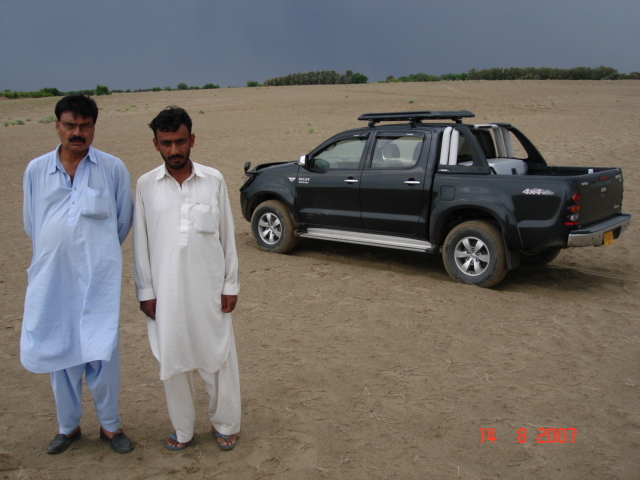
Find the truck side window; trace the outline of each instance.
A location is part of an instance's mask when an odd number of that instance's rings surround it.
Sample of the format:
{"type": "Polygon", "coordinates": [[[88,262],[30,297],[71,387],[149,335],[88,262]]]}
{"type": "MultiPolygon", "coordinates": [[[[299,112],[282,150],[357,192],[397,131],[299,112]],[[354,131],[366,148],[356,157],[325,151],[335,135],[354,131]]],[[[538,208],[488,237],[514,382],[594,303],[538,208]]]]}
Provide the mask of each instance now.
{"type": "Polygon", "coordinates": [[[423,142],[423,138],[410,136],[396,137],[381,136],[376,139],[372,163],[371,167],[375,169],[404,169],[413,167],[418,161],[423,142]]]}
{"type": "Polygon", "coordinates": [[[366,143],[366,138],[350,138],[335,142],[325,148],[313,157],[314,165],[325,170],[350,169],[358,169],[366,143]]]}

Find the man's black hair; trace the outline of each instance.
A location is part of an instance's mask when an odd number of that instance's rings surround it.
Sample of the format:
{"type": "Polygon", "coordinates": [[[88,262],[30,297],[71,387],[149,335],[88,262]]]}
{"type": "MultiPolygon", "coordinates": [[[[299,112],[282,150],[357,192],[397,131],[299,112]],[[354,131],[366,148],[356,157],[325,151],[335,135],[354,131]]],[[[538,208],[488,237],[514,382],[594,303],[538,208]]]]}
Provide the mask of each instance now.
{"type": "Polygon", "coordinates": [[[78,116],[93,119],[94,124],[96,123],[98,115],[98,108],[96,102],[89,97],[81,94],[74,94],[63,97],[56,105],[55,110],[55,114],[59,122],[62,113],[69,111],[73,114],[74,118],[78,116]]]}
{"type": "Polygon", "coordinates": [[[192,120],[185,110],[176,106],[168,106],[157,115],[148,126],[154,131],[154,136],[157,131],[168,132],[176,132],[183,124],[187,127],[189,134],[191,134],[192,126],[192,120]]]}

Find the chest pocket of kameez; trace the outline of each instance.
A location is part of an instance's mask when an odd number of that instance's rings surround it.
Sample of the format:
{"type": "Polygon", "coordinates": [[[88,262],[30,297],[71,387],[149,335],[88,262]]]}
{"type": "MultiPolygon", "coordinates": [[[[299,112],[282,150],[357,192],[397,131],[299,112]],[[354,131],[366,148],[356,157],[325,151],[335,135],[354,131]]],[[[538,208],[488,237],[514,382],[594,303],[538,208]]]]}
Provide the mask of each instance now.
{"type": "Polygon", "coordinates": [[[196,203],[194,207],[194,226],[196,231],[202,233],[218,233],[219,213],[216,207],[204,204],[196,203]]]}
{"type": "Polygon", "coordinates": [[[109,218],[109,213],[110,201],[106,190],[99,190],[89,187],[87,187],[84,194],[84,198],[82,204],[81,214],[86,217],[99,220],[105,219],[109,218]]]}

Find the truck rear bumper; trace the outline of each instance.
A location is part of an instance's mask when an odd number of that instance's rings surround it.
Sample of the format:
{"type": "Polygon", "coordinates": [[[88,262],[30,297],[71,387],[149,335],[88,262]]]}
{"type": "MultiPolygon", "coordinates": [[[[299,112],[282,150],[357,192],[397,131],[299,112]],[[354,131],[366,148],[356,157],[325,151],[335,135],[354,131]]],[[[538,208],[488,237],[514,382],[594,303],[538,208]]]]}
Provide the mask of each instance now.
{"type": "Polygon", "coordinates": [[[604,244],[604,237],[606,233],[613,232],[614,239],[617,239],[623,231],[627,229],[630,223],[631,215],[627,214],[620,214],[612,218],[587,227],[572,231],[569,235],[568,240],[568,247],[600,246],[604,244]]]}

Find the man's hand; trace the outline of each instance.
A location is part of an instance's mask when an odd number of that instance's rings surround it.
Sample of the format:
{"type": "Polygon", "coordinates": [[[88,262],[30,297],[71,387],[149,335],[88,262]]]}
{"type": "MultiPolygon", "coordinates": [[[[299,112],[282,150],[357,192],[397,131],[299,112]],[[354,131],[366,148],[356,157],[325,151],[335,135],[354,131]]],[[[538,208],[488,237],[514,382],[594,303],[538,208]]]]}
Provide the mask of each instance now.
{"type": "Polygon", "coordinates": [[[156,299],[150,299],[152,300],[141,301],[140,304],[140,310],[148,317],[154,320],[155,320],[156,316],[156,299]]]}
{"type": "Polygon", "coordinates": [[[231,313],[235,308],[237,301],[237,295],[223,295],[225,294],[221,295],[222,311],[224,313],[231,313]]]}

